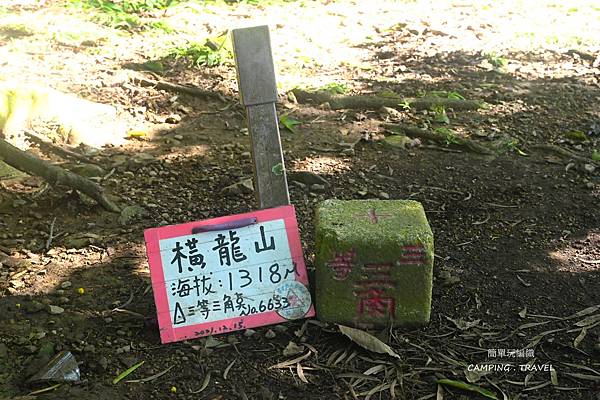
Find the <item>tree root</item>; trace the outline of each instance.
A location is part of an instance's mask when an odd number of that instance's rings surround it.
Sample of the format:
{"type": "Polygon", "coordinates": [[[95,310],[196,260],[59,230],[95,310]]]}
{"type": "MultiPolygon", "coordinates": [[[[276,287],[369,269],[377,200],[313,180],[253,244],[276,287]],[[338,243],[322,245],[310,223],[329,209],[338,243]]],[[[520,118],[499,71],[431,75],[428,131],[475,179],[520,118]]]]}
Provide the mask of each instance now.
{"type": "Polygon", "coordinates": [[[51,185],[64,185],[80,191],[98,202],[103,207],[107,210],[113,212],[120,212],[119,207],[105,197],[101,187],[95,183],[81,176],[65,170],[57,166],[51,164],[17,148],[0,138],[0,159],[15,168],[32,175],[36,175],[41,177],[51,185]]]}
{"type": "Polygon", "coordinates": [[[529,148],[534,149],[551,152],[565,158],[569,158],[580,162],[598,165],[600,164],[595,160],[578,155],[568,150],[552,144],[538,144],[536,145],[530,145],[529,148]]]}
{"type": "Polygon", "coordinates": [[[137,75],[131,79],[134,84],[136,83],[146,87],[152,87],[156,89],[185,94],[195,97],[207,99],[216,99],[227,103],[227,99],[221,94],[217,92],[205,90],[192,86],[176,84],[162,80],[154,80],[146,78],[140,75],[137,75]]]}
{"type": "Polygon", "coordinates": [[[328,103],[333,110],[344,109],[369,109],[376,110],[384,106],[392,108],[408,108],[419,110],[428,110],[440,105],[445,108],[457,110],[476,110],[483,107],[485,103],[480,101],[435,97],[416,98],[384,97],[360,95],[354,96],[341,96],[333,95],[326,91],[306,91],[299,89],[294,89],[293,92],[298,102],[319,104],[328,103]]]}
{"type": "MultiPolygon", "coordinates": [[[[429,131],[405,124],[383,124],[383,127],[393,132],[401,132],[412,138],[418,138],[445,145],[448,144],[450,138],[429,131]]],[[[485,146],[471,140],[457,136],[452,136],[450,143],[454,145],[464,147],[470,151],[478,154],[487,155],[493,154],[493,151],[485,146]]]]}

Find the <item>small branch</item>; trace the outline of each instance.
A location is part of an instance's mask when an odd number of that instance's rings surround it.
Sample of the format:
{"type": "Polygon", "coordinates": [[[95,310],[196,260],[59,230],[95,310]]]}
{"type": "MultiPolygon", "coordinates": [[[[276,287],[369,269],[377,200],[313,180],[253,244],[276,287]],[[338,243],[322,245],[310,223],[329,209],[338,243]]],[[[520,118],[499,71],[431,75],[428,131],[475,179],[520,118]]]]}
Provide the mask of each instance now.
{"type": "Polygon", "coordinates": [[[64,185],[80,191],[98,202],[103,207],[107,210],[113,212],[120,212],[119,207],[104,196],[102,188],[95,183],[81,176],[65,170],[59,167],[38,158],[26,152],[20,150],[4,140],[0,138],[0,158],[11,166],[31,175],[36,175],[41,177],[51,185],[64,185]]]}
{"type": "Polygon", "coordinates": [[[46,250],[48,250],[49,249],[54,236],[53,237],[54,232],[54,228],[56,220],[56,217],[54,217],[51,223],[49,231],[49,236],[45,246],[46,250]]]}
{"type": "Polygon", "coordinates": [[[182,85],[169,82],[162,80],[152,80],[139,75],[132,78],[132,82],[135,84],[139,84],[142,86],[155,88],[155,89],[187,94],[194,97],[209,99],[217,99],[223,102],[227,102],[223,95],[217,92],[204,90],[194,86],[182,85]]]}
{"type": "MultiPolygon", "coordinates": [[[[423,139],[438,143],[439,144],[447,144],[447,140],[444,136],[412,126],[404,124],[383,124],[383,127],[391,131],[400,131],[410,137],[423,139]]],[[[486,155],[494,154],[491,150],[485,146],[466,138],[464,138],[457,136],[453,136],[452,140],[455,142],[452,144],[464,147],[475,153],[486,155]]]]}
{"type": "Polygon", "coordinates": [[[529,146],[530,149],[534,149],[551,152],[556,154],[562,157],[569,158],[580,162],[592,164],[596,165],[600,164],[597,161],[578,155],[568,150],[553,144],[538,144],[529,146]]]}
{"type": "Polygon", "coordinates": [[[47,150],[63,158],[67,157],[82,162],[90,164],[96,164],[95,162],[82,155],[63,148],[55,145],[48,140],[43,138],[35,132],[31,131],[25,131],[24,133],[27,138],[42,148],[47,150]]]}
{"type": "Polygon", "coordinates": [[[306,91],[299,89],[294,89],[293,92],[298,102],[320,104],[328,102],[332,110],[343,109],[367,109],[376,110],[382,107],[399,108],[405,108],[406,105],[413,109],[420,110],[427,110],[437,106],[442,106],[446,108],[451,108],[455,110],[476,110],[483,107],[484,103],[480,101],[435,97],[413,98],[385,97],[361,95],[353,96],[341,96],[333,95],[326,91],[306,91]]]}

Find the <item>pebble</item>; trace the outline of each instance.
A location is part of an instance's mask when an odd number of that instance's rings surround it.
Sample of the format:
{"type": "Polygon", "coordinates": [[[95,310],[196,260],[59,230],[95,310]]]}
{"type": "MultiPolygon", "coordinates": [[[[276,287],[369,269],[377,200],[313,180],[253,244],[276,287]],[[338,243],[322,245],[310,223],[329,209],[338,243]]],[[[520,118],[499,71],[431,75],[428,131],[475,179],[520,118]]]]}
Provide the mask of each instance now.
{"type": "Polygon", "coordinates": [[[106,357],[104,356],[100,356],[98,359],[98,364],[102,370],[106,370],[108,367],[108,361],[106,357]]]}
{"type": "Polygon", "coordinates": [[[71,287],[72,285],[73,284],[69,281],[63,281],[65,282],[61,283],[60,287],[63,289],[67,289],[71,287]]]}
{"type": "Polygon", "coordinates": [[[325,185],[321,184],[313,184],[310,186],[310,190],[313,192],[317,192],[317,193],[326,191],[325,190],[325,185]]]}
{"type": "Polygon", "coordinates": [[[52,315],[58,315],[64,313],[64,308],[58,306],[52,305],[48,305],[48,312],[52,315]]]}
{"type": "Polygon", "coordinates": [[[251,337],[255,335],[256,333],[256,331],[252,329],[246,329],[243,334],[244,334],[245,337],[251,337]]]}
{"type": "Polygon", "coordinates": [[[381,199],[387,200],[390,199],[390,195],[388,193],[381,191],[383,192],[379,192],[378,197],[381,199]]]}
{"type": "Polygon", "coordinates": [[[57,300],[58,304],[66,304],[70,302],[70,299],[67,297],[62,296],[64,297],[59,297],[57,300]]]}
{"type": "Polygon", "coordinates": [[[94,345],[90,344],[87,344],[83,349],[84,352],[89,353],[95,353],[96,349],[94,345]]]}
{"type": "Polygon", "coordinates": [[[178,134],[179,135],[174,135],[173,138],[177,140],[183,140],[184,138],[183,136],[178,134]]]}
{"type": "Polygon", "coordinates": [[[242,152],[241,155],[242,158],[251,158],[251,152],[242,152]]]}
{"type": "Polygon", "coordinates": [[[584,164],[584,170],[588,173],[593,173],[595,171],[596,167],[594,165],[590,164],[584,164]]]}
{"type": "Polygon", "coordinates": [[[280,332],[286,332],[288,329],[289,328],[283,325],[275,325],[274,328],[275,331],[280,332]]]}
{"type": "Polygon", "coordinates": [[[272,330],[270,329],[264,334],[265,338],[270,339],[272,339],[276,337],[276,333],[272,330]]]}
{"type": "Polygon", "coordinates": [[[116,349],[116,353],[118,354],[127,353],[131,351],[131,346],[129,345],[127,345],[116,349]]]}

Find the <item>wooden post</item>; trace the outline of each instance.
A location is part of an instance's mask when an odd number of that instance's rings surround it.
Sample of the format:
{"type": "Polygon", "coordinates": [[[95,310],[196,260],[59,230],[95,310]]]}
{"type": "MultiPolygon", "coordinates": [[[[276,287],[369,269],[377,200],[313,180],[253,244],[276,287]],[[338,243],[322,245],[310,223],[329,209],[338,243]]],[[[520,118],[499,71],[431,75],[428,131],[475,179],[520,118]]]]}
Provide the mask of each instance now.
{"type": "Polygon", "coordinates": [[[269,31],[267,26],[253,27],[233,30],[232,37],[241,102],[245,106],[249,131],[252,142],[252,150],[254,170],[254,183],[256,196],[259,208],[269,208],[290,204],[287,182],[275,105],[277,98],[277,93],[274,67],[270,43],[269,31]]]}

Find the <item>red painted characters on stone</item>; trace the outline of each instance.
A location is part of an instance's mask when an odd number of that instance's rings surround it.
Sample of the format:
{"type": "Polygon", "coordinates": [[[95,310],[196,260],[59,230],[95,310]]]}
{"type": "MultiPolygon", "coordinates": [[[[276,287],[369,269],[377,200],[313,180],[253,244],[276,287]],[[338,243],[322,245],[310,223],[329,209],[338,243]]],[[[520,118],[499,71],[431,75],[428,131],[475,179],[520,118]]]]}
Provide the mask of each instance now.
{"type": "Polygon", "coordinates": [[[353,249],[343,253],[336,253],[333,259],[327,264],[334,272],[334,280],[345,280],[348,276],[352,269],[354,265],[354,258],[356,254],[355,250],[353,249]]]}
{"type": "Polygon", "coordinates": [[[355,288],[354,294],[358,297],[357,310],[358,318],[361,319],[365,317],[372,318],[387,318],[392,319],[395,315],[395,298],[391,295],[387,293],[387,289],[396,289],[396,281],[390,280],[392,263],[385,263],[383,264],[368,264],[364,265],[363,270],[364,274],[362,279],[356,282],[354,286],[355,288]]]}
{"type": "Polygon", "coordinates": [[[403,265],[421,265],[425,264],[426,258],[426,253],[425,248],[421,245],[407,245],[402,247],[402,254],[399,260],[398,259],[398,264],[403,265]]]}

